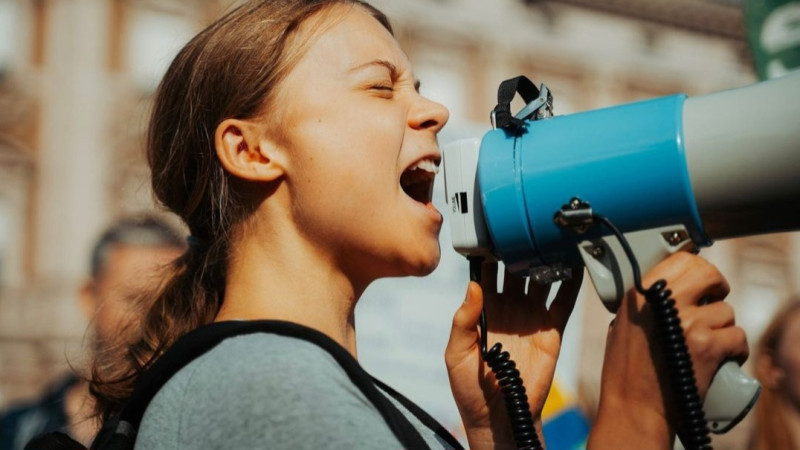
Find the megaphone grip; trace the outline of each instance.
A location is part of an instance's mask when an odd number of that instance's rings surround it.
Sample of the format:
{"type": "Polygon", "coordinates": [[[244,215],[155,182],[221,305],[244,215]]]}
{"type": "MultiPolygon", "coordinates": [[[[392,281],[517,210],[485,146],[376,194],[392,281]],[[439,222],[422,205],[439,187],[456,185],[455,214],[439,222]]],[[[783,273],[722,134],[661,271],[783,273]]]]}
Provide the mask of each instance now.
{"type": "Polygon", "coordinates": [[[654,320],[656,334],[669,374],[670,387],[681,422],[677,433],[684,446],[688,449],[711,450],[710,432],[698,391],[691,358],[674,300],[665,280],[659,280],[647,289],[643,288],[639,264],[627,240],[620,230],[606,217],[597,213],[592,213],[593,218],[607,227],[619,240],[630,263],[633,270],[635,289],[643,295],[651,309],[654,320]]]}

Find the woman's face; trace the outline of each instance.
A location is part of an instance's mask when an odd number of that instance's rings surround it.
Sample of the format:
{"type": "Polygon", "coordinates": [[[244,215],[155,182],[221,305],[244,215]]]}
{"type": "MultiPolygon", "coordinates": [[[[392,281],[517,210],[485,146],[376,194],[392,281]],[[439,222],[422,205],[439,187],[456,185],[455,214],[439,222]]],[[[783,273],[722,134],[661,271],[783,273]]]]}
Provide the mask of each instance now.
{"type": "Polygon", "coordinates": [[[800,311],[795,311],[785,328],[779,345],[777,351],[775,363],[781,373],[780,384],[791,401],[796,405],[800,406],[800,311]]]}
{"type": "Polygon", "coordinates": [[[438,236],[443,218],[431,203],[434,169],[441,159],[435,136],[449,118],[446,108],[421,96],[407,57],[391,34],[367,12],[357,7],[334,6],[317,18],[308,20],[300,30],[319,25],[304,55],[280,85],[272,103],[278,114],[277,131],[281,145],[287,149],[286,186],[290,191],[292,219],[302,233],[322,252],[352,277],[368,283],[378,277],[428,274],[437,266],[440,255],[438,236]]]}

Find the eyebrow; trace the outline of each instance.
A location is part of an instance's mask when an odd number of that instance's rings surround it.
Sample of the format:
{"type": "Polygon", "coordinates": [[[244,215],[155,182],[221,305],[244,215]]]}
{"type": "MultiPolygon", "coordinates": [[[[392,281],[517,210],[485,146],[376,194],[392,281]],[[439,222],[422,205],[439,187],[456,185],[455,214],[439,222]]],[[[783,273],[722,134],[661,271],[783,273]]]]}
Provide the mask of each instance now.
{"type": "MultiPolygon", "coordinates": [[[[381,66],[387,68],[390,72],[392,79],[396,79],[399,75],[399,71],[396,65],[387,60],[383,59],[376,59],[363,64],[361,64],[350,69],[349,72],[353,72],[364,69],[368,67],[375,66],[381,66]]],[[[417,92],[419,92],[420,86],[421,84],[419,80],[415,78],[414,81],[414,87],[417,92]]]]}

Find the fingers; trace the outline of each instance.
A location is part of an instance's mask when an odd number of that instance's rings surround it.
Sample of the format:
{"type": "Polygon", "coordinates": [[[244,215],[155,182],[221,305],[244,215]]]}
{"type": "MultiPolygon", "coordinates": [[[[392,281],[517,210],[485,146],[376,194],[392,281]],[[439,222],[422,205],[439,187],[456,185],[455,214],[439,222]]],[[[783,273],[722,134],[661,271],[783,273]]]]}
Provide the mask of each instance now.
{"type": "Polygon", "coordinates": [[[643,279],[643,283],[646,289],[660,279],[666,279],[668,288],[672,291],[672,296],[678,305],[694,305],[722,300],[729,294],[730,287],[726,279],[716,267],[701,257],[684,252],[677,252],[661,262],[648,272],[643,279]]]}
{"type": "Polygon", "coordinates": [[[688,332],[698,326],[713,329],[718,329],[727,327],[731,327],[735,325],[735,317],[733,308],[728,304],[724,302],[716,302],[710,304],[699,306],[690,311],[686,310],[680,315],[683,328],[688,332]]]}
{"type": "Polygon", "coordinates": [[[685,252],[680,251],[671,255],[657,264],[643,275],[642,280],[643,287],[646,289],[660,279],[664,279],[669,283],[677,278],[692,265],[698,262],[694,260],[700,258],[685,252]]]}
{"type": "Polygon", "coordinates": [[[728,327],[715,331],[718,335],[718,339],[721,343],[721,351],[724,356],[722,360],[732,359],[736,361],[741,365],[749,358],[749,347],[747,343],[746,335],[743,329],[739,327],[728,327]]]}
{"type": "Polygon", "coordinates": [[[466,353],[473,352],[478,344],[478,324],[483,304],[483,293],[480,285],[474,282],[470,282],[467,288],[465,300],[456,312],[454,316],[450,336],[445,353],[445,360],[448,368],[451,368],[463,359],[466,353]]]}
{"type": "Polygon", "coordinates": [[[550,307],[550,313],[554,324],[559,331],[563,331],[574,308],[579,291],[582,283],[584,272],[582,268],[580,269],[573,269],[573,278],[562,283],[557,294],[550,307]]]}
{"type": "Polygon", "coordinates": [[[745,333],[743,329],[734,325],[735,320],[733,308],[725,302],[718,302],[712,304],[690,308],[684,308],[680,313],[687,344],[694,357],[704,361],[710,361],[715,368],[723,359],[733,359],[743,362],[748,358],[749,352],[745,333]]]}
{"type": "Polygon", "coordinates": [[[705,329],[696,329],[686,334],[686,342],[691,355],[698,385],[702,394],[706,390],[714,375],[722,363],[727,360],[733,360],[743,365],[749,355],[749,350],[745,333],[741,327],[727,327],[715,330],[705,329]]]}
{"type": "Polygon", "coordinates": [[[688,304],[695,305],[703,303],[708,303],[710,307],[713,302],[717,302],[724,299],[730,293],[730,286],[726,279],[717,268],[704,260],[701,259],[702,263],[695,263],[680,276],[674,284],[673,297],[680,304],[688,304]]]}

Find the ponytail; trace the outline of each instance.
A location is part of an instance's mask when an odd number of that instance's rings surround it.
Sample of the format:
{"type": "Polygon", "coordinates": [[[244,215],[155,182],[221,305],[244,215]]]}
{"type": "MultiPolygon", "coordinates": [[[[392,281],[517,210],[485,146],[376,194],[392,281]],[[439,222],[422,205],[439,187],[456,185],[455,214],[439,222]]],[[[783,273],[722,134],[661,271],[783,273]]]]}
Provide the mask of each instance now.
{"type": "Polygon", "coordinates": [[[181,337],[196,328],[212,322],[219,311],[224,295],[226,265],[224,256],[226,252],[223,240],[210,246],[192,244],[183,255],[167,268],[163,284],[157,288],[156,294],[146,293],[142,294],[140,314],[144,316],[138,326],[122,330],[115,342],[110,343],[96,355],[92,369],[90,391],[96,401],[95,409],[103,421],[123,405],[132,394],[139,374],[145,370],[181,337]]]}

